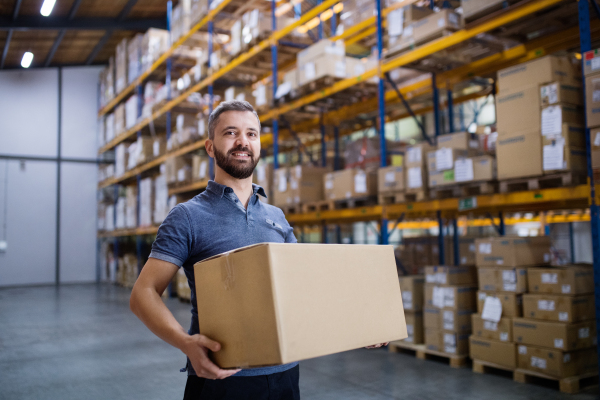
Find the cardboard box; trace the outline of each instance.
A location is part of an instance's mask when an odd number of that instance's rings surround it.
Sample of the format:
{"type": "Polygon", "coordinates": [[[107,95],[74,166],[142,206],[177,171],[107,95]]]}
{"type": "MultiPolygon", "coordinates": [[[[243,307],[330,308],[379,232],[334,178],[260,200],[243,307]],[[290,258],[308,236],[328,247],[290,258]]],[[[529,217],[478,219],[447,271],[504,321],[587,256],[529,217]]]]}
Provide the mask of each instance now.
{"type": "Polygon", "coordinates": [[[580,82],[580,74],[577,66],[574,65],[569,58],[549,55],[532,61],[500,70],[497,74],[497,83],[500,91],[505,92],[511,90],[517,90],[529,86],[534,86],[537,88],[539,84],[543,83],[556,81],[574,83],[580,82]]]}
{"type": "Polygon", "coordinates": [[[462,334],[427,328],[425,330],[425,343],[426,349],[444,353],[461,355],[464,354],[468,354],[468,334],[462,334]]]}
{"type": "Polygon", "coordinates": [[[441,310],[439,315],[440,317],[440,323],[439,325],[442,330],[458,333],[470,333],[472,329],[472,325],[471,316],[473,314],[473,310],[441,310]]]}
{"type": "Polygon", "coordinates": [[[496,166],[495,157],[488,155],[480,156],[458,159],[455,161],[454,172],[454,178],[455,182],[467,182],[488,181],[496,179],[496,166]]]}
{"type": "Polygon", "coordinates": [[[499,134],[535,130],[539,131],[541,128],[541,121],[539,117],[541,104],[539,90],[538,86],[527,85],[513,90],[502,90],[496,97],[496,109],[497,129],[499,134]]]}
{"type": "Polygon", "coordinates": [[[423,190],[428,186],[428,175],[425,167],[421,166],[415,166],[411,167],[406,167],[406,192],[412,191],[423,190]]]}
{"type": "MultiPolygon", "coordinates": [[[[476,259],[476,252],[475,239],[466,237],[460,237],[459,242],[459,257],[461,266],[471,266],[475,265],[476,259]]],[[[446,248],[448,249],[451,247],[447,246],[446,248]]]]}
{"type": "Polygon", "coordinates": [[[565,123],[579,126],[583,126],[584,120],[583,110],[580,106],[565,104],[555,104],[543,108],[541,111],[541,133],[543,136],[556,135],[562,135],[562,128],[565,123]]]}
{"type": "Polygon", "coordinates": [[[551,321],[567,322],[571,323],[595,318],[594,295],[588,295],[570,296],[562,295],[540,294],[523,294],[523,316],[526,318],[551,321]]]}
{"type": "MultiPolygon", "coordinates": [[[[546,144],[550,143],[550,141],[558,141],[566,147],[571,148],[585,148],[586,144],[585,129],[583,124],[578,125],[574,124],[564,123],[563,122],[561,131],[559,133],[543,136],[543,143],[546,144]]],[[[592,137],[592,141],[594,141],[594,137],[592,137]]],[[[600,137],[599,140],[600,143],[600,137]]]]}
{"type": "Polygon", "coordinates": [[[274,186],[274,205],[279,206],[289,204],[303,204],[309,202],[320,201],[324,199],[323,186],[323,177],[330,169],[298,165],[294,167],[278,169],[275,173],[273,182],[274,186]]]}
{"type": "Polygon", "coordinates": [[[583,105],[583,93],[581,85],[572,84],[555,81],[555,82],[540,84],[540,95],[542,107],[558,104],[583,105]]]}
{"type": "Polygon", "coordinates": [[[167,144],[166,135],[158,135],[152,139],[152,153],[154,158],[159,157],[165,154],[166,154],[167,148],[166,150],[167,144]]]}
{"type": "Polygon", "coordinates": [[[477,337],[474,335],[470,337],[469,344],[469,354],[472,359],[489,362],[495,364],[511,369],[516,369],[517,365],[517,358],[516,343],[504,342],[477,337]]]}
{"type": "Polygon", "coordinates": [[[325,56],[345,56],[345,46],[343,41],[334,42],[329,39],[322,39],[297,53],[297,65],[299,66],[320,57],[325,56]]]}
{"type": "Polygon", "coordinates": [[[428,187],[431,188],[452,185],[455,183],[455,172],[454,169],[442,171],[428,171],[428,187]]]}
{"type": "Polygon", "coordinates": [[[499,322],[484,320],[481,316],[481,314],[472,314],[472,329],[473,337],[504,342],[513,342],[513,338],[512,319],[507,317],[502,317],[499,322]]]}
{"type": "Polygon", "coordinates": [[[587,127],[590,128],[596,127],[600,125],[600,73],[596,73],[585,77],[586,112],[587,122],[587,127]]]}
{"type": "Polygon", "coordinates": [[[436,147],[431,145],[425,141],[421,143],[407,147],[405,153],[405,166],[407,169],[411,167],[425,167],[427,160],[427,152],[434,151],[436,147]]]}
{"type": "Polygon", "coordinates": [[[475,267],[445,266],[427,266],[425,269],[425,282],[429,284],[446,285],[469,285],[474,286],[477,282],[477,271],[475,267]]]}
{"type": "Polygon", "coordinates": [[[549,139],[546,137],[543,138],[543,169],[545,174],[553,174],[557,172],[568,171],[578,173],[582,175],[586,174],[587,170],[587,154],[585,148],[576,148],[566,146],[564,140],[560,137],[556,139],[549,139]]]}
{"type": "Polygon", "coordinates": [[[409,343],[416,344],[420,344],[424,343],[424,337],[423,316],[422,312],[405,312],[405,316],[407,333],[408,337],[404,341],[409,343]]]}
{"type": "Polygon", "coordinates": [[[583,72],[585,76],[588,76],[595,73],[600,71],[600,53],[599,49],[595,49],[584,53],[583,57],[583,72]]]}
{"type": "Polygon", "coordinates": [[[442,328],[441,310],[432,306],[427,306],[423,309],[424,327],[426,329],[430,329],[441,330],[442,328]]]}
{"type": "Polygon", "coordinates": [[[513,332],[515,342],[522,344],[559,349],[565,351],[584,349],[596,346],[596,325],[595,320],[590,320],[572,324],[560,322],[552,322],[540,321],[529,319],[518,318],[513,320],[513,332]]]}
{"type": "Polygon", "coordinates": [[[539,176],[543,174],[542,163],[542,142],[539,129],[503,133],[499,132],[496,144],[497,170],[498,180],[535,176],[539,176]]]}
{"type": "Polygon", "coordinates": [[[594,282],[593,269],[591,265],[575,265],[556,268],[528,268],[528,285],[530,293],[563,294],[572,295],[594,293],[594,282]]]}
{"type": "Polygon", "coordinates": [[[341,200],[369,196],[377,195],[378,184],[377,181],[377,170],[371,170],[367,171],[359,169],[347,169],[328,173],[324,177],[323,183],[325,196],[325,200],[341,200]]]}
{"type": "Polygon", "coordinates": [[[523,267],[508,268],[492,267],[480,267],[478,270],[478,276],[479,288],[486,291],[499,291],[506,292],[523,293],[527,292],[527,269],[523,267]]]}
{"type": "Polygon", "coordinates": [[[463,18],[468,19],[478,16],[482,14],[488,14],[503,6],[504,0],[461,0],[461,6],[463,10],[463,18]]]}
{"type": "Polygon", "coordinates": [[[580,375],[597,371],[598,367],[597,353],[595,348],[582,350],[578,350],[567,352],[528,345],[517,345],[518,361],[518,368],[538,372],[551,377],[560,378],[570,377],[580,375]]]}
{"type": "Polygon", "coordinates": [[[299,80],[299,86],[312,82],[324,77],[346,78],[346,56],[339,56],[331,54],[325,54],[301,64],[298,62],[299,80]]]}
{"type": "Polygon", "coordinates": [[[213,354],[214,361],[222,368],[265,366],[282,364],[406,338],[407,332],[392,246],[370,245],[343,245],[263,243],[249,246],[209,258],[194,265],[200,332],[220,343],[223,349],[213,354]]]}
{"type": "Polygon", "coordinates": [[[424,298],[424,284],[425,280],[423,275],[415,275],[411,276],[404,276],[399,278],[403,302],[404,310],[407,311],[417,312],[423,310],[424,298]]]}
{"type": "Polygon", "coordinates": [[[435,307],[446,310],[474,310],[476,306],[475,297],[476,288],[469,286],[453,286],[447,287],[430,284],[425,284],[425,308],[435,307]]]}
{"type": "Polygon", "coordinates": [[[529,266],[541,265],[548,264],[551,260],[551,238],[546,236],[534,237],[517,237],[505,236],[503,237],[495,237],[476,239],[475,241],[477,254],[476,257],[476,263],[477,267],[498,266],[506,267],[529,266]]]}
{"type": "Polygon", "coordinates": [[[192,159],[192,180],[209,180],[209,160],[207,157],[203,157],[198,155],[194,155],[192,159]]]}
{"type": "Polygon", "coordinates": [[[595,168],[600,168],[600,127],[598,128],[594,128],[590,130],[590,140],[592,148],[591,150],[591,154],[592,168],[597,169],[595,168]]]}
{"type": "Polygon", "coordinates": [[[520,294],[505,292],[477,291],[477,309],[478,315],[482,313],[486,297],[495,297],[500,300],[502,307],[502,317],[519,317],[523,315],[522,308],[522,295],[520,294]]]}
{"type": "Polygon", "coordinates": [[[387,167],[378,169],[378,190],[379,194],[392,193],[403,191],[405,187],[404,182],[404,176],[405,172],[403,166],[391,166],[387,167]]]}
{"type": "Polygon", "coordinates": [[[128,55],[127,50],[127,45],[128,39],[124,38],[118,43],[116,47],[115,62],[115,86],[116,94],[118,94],[126,88],[128,80],[127,79],[127,73],[128,69],[127,64],[128,55]]]}
{"type": "Polygon", "coordinates": [[[414,40],[418,43],[420,43],[437,38],[437,36],[447,30],[454,31],[462,28],[462,19],[459,14],[450,9],[445,8],[440,11],[415,21],[412,25],[414,30],[414,40]]]}
{"type": "Polygon", "coordinates": [[[476,134],[472,134],[465,131],[442,135],[437,137],[437,144],[438,148],[450,148],[459,150],[480,151],[480,147],[479,140],[476,134]]]}
{"type": "Polygon", "coordinates": [[[428,171],[430,175],[434,172],[438,172],[450,170],[454,168],[455,161],[460,158],[465,158],[469,156],[469,151],[465,150],[449,148],[439,148],[438,150],[427,152],[427,165],[428,171]]]}

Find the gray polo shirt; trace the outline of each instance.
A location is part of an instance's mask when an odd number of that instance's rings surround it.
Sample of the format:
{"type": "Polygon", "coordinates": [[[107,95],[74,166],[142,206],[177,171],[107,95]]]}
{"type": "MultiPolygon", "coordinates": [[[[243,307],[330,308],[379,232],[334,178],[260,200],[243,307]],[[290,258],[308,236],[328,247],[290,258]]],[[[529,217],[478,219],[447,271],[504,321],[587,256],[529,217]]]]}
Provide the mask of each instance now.
{"type": "MultiPolygon", "coordinates": [[[[159,228],[156,239],[153,244],[150,257],[169,262],[183,268],[191,289],[192,319],[189,331],[190,335],[199,333],[199,328],[193,265],[207,258],[242,247],[264,242],[287,243],[298,243],[281,209],[259,201],[258,195],[266,197],[263,188],[253,184],[253,191],[246,210],[231,188],[210,180],[206,190],[192,199],[173,208],[159,228]]],[[[235,376],[248,376],[265,375],[284,371],[293,367],[298,363],[292,363],[279,366],[240,370],[235,376]]],[[[196,375],[188,359],[187,367],[189,375],[196,375]]]]}

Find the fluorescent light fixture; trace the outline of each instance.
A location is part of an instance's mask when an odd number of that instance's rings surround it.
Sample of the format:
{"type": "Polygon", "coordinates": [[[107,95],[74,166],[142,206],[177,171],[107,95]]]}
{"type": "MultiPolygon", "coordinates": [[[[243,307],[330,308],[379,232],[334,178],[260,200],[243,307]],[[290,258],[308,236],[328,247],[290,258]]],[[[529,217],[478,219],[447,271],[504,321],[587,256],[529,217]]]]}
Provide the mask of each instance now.
{"type": "Polygon", "coordinates": [[[21,64],[21,65],[23,68],[27,68],[30,66],[34,56],[33,53],[29,52],[25,52],[22,59],[21,64]]]}
{"type": "Polygon", "coordinates": [[[51,13],[56,2],[56,0],[44,0],[44,1],[40,10],[40,12],[43,16],[48,17],[51,13]]]}

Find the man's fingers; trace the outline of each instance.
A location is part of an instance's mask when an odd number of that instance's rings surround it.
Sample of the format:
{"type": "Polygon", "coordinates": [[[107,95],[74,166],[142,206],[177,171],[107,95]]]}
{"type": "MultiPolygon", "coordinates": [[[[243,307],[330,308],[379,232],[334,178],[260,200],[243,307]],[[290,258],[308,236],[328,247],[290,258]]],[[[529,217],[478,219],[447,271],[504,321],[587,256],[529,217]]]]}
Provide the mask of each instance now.
{"type": "Polygon", "coordinates": [[[210,339],[203,335],[199,335],[199,341],[201,345],[209,349],[214,352],[215,352],[219,351],[221,347],[219,343],[210,339]]]}

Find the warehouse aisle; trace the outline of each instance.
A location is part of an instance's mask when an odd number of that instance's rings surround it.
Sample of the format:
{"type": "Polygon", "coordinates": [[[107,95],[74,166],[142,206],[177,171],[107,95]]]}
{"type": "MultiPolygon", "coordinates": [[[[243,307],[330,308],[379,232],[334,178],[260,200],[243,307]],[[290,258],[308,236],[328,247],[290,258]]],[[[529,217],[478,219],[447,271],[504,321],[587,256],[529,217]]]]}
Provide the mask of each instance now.
{"type": "MultiPolygon", "coordinates": [[[[129,290],[109,285],[73,285],[60,288],[46,287],[0,289],[0,399],[73,399],[85,394],[85,399],[182,399],[186,375],[178,371],[184,364],[184,356],[152,335],[128,309],[129,290]]],[[[301,390],[303,400],[342,399],[347,400],[370,399],[490,399],[533,400],[569,399],[578,400],[595,398],[594,394],[564,395],[555,390],[532,385],[517,384],[504,377],[474,374],[468,369],[454,370],[441,363],[420,360],[403,354],[391,354],[384,350],[360,350],[301,362],[301,390]]],[[[179,321],[186,326],[189,320],[189,305],[181,303],[175,298],[166,302],[179,321]]]]}

